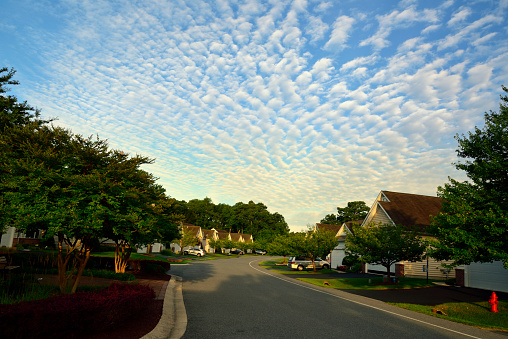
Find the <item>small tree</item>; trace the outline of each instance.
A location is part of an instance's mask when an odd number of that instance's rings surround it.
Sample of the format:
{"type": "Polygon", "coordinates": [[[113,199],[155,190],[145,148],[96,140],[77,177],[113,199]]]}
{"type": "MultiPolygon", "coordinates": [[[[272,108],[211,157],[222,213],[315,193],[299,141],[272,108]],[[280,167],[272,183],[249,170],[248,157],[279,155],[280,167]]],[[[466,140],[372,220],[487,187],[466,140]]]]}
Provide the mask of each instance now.
{"type": "Polygon", "coordinates": [[[218,250],[220,254],[222,251],[223,245],[221,240],[219,239],[209,239],[209,244],[211,248],[213,248],[215,253],[217,253],[218,250]]]}
{"type": "Polygon", "coordinates": [[[295,233],[288,233],[290,234],[280,235],[276,236],[272,242],[268,244],[267,251],[272,255],[279,256],[283,256],[283,263],[286,263],[287,259],[286,257],[292,255],[296,255],[296,247],[295,243],[296,237],[295,233]]]}
{"type": "Polygon", "coordinates": [[[198,240],[195,235],[194,231],[185,227],[186,226],[181,226],[180,233],[179,237],[174,240],[178,240],[180,247],[180,254],[184,253],[183,252],[183,249],[188,246],[192,246],[196,245],[198,240]]]}
{"type": "Polygon", "coordinates": [[[223,241],[222,239],[222,245],[224,249],[229,250],[230,250],[236,246],[236,242],[232,240],[228,239],[224,239],[223,241]]]}
{"type": "Polygon", "coordinates": [[[317,230],[306,232],[297,234],[295,244],[296,250],[298,254],[303,255],[311,259],[313,266],[313,270],[316,271],[315,259],[319,257],[323,258],[327,256],[333,249],[337,244],[337,239],[334,232],[323,230],[317,230]]]}
{"type": "Polygon", "coordinates": [[[426,249],[426,244],[417,233],[416,230],[412,230],[408,227],[400,225],[380,225],[372,224],[364,227],[353,225],[353,233],[346,236],[346,249],[348,253],[359,255],[362,262],[367,263],[379,264],[386,268],[388,279],[390,278],[390,266],[399,261],[421,261],[426,249]]]}

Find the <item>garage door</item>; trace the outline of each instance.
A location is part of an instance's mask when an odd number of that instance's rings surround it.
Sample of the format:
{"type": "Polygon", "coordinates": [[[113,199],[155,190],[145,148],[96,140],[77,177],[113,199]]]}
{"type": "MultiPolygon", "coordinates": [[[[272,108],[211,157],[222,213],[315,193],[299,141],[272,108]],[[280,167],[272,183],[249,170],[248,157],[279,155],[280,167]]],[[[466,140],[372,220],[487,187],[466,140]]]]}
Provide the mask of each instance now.
{"type": "Polygon", "coordinates": [[[504,268],[503,263],[499,261],[491,263],[471,263],[468,268],[467,271],[468,286],[471,287],[503,292],[508,292],[508,270],[504,268]]]}

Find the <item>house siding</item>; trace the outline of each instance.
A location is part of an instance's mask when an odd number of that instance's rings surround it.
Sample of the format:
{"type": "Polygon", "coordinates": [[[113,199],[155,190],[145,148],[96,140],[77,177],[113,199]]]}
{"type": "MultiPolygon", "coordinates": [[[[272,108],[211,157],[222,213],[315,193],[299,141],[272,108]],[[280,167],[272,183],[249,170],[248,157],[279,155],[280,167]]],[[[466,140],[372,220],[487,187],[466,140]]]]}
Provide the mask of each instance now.
{"type": "Polygon", "coordinates": [[[381,208],[377,208],[376,214],[373,217],[371,222],[377,224],[393,224],[391,220],[389,218],[381,208]]]}
{"type": "MultiPolygon", "coordinates": [[[[429,270],[428,275],[430,279],[444,280],[448,278],[455,278],[455,270],[450,270],[447,275],[446,271],[443,266],[441,266],[442,263],[449,264],[453,261],[437,261],[433,258],[429,258],[429,270]]],[[[405,276],[412,277],[426,277],[427,275],[426,269],[427,263],[426,259],[418,262],[412,262],[406,261],[402,262],[404,265],[404,272],[405,276]]]]}

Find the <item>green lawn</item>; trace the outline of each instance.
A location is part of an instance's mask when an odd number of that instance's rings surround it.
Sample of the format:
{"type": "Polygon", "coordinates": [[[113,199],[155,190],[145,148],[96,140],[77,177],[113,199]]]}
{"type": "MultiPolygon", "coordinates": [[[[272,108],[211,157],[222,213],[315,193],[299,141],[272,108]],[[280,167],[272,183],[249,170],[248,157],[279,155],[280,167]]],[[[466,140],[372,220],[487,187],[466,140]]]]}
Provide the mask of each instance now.
{"type": "Polygon", "coordinates": [[[427,283],[426,279],[406,278],[399,278],[399,283],[395,285],[379,285],[382,281],[383,277],[377,277],[373,278],[361,278],[339,279],[326,279],[304,278],[297,278],[299,280],[310,283],[315,285],[338,289],[364,289],[368,290],[393,289],[402,289],[426,287],[433,286],[432,282],[427,283]],[[328,284],[324,285],[325,280],[328,284]]]}
{"type": "Polygon", "coordinates": [[[497,329],[508,331],[508,301],[499,301],[498,308],[498,313],[490,312],[490,305],[486,300],[485,302],[465,303],[447,303],[435,306],[430,306],[413,304],[393,303],[389,303],[392,305],[414,311],[450,320],[452,321],[482,328],[497,329]],[[433,309],[443,311],[446,315],[437,314],[432,312],[433,309]]]}

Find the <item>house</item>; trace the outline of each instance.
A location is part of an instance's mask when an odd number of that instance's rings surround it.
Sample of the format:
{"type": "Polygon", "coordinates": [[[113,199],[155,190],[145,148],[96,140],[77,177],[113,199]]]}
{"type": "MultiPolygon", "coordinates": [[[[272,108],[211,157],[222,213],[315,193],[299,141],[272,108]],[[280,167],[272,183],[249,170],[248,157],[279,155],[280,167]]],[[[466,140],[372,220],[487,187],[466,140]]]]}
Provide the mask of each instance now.
{"type": "Polygon", "coordinates": [[[32,232],[28,234],[25,234],[21,232],[14,227],[8,227],[6,233],[0,235],[0,247],[15,247],[19,244],[33,246],[38,246],[40,242],[41,234],[42,231],[32,232]]]}
{"type": "MultiPolygon", "coordinates": [[[[342,260],[345,255],[344,247],[339,240],[338,244],[331,252],[328,258],[329,263],[331,268],[336,268],[342,264],[342,260]]],[[[341,231],[343,229],[342,225],[326,224],[317,223],[314,228],[315,231],[321,230],[330,232],[334,233],[337,238],[342,234],[341,231]]]]}
{"type": "Polygon", "coordinates": [[[201,241],[201,246],[205,252],[209,253],[213,253],[214,249],[210,247],[210,240],[218,240],[217,230],[213,229],[209,230],[204,229],[200,230],[202,231],[203,237],[201,241]]]}
{"type": "MultiPolygon", "coordinates": [[[[201,228],[202,227],[187,223],[182,223],[180,227],[180,231],[181,231],[183,235],[183,232],[191,232],[195,239],[196,239],[195,244],[187,246],[184,247],[183,250],[196,246],[201,244],[204,236],[201,228]]],[[[175,242],[177,243],[171,243],[171,249],[173,253],[177,253],[181,252],[182,249],[179,242],[175,242]]]]}
{"type": "Polygon", "coordinates": [[[345,246],[345,242],[346,236],[352,232],[352,228],[354,224],[360,225],[362,223],[362,219],[357,221],[351,221],[341,224],[343,225],[316,224],[316,229],[323,229],[334,232],[338,240],[337,246],[331,251],[329,258],[330,268],[336,268],[343,265],[342,262],[346,255],[345,246]]]}
{"type": "MultiPolygon", "coordinates": [[[[423,238],[428,238],[432,237],[428,232],[431,222],[431,217],[436,215],[441,211],[442,203],[442,199],[438,197],[405,193],[386,191],[381,191],[377,197],[361,225],[363,227],[372,223],[378,223],[392,225],[402,225],[410,227],[416,227],[423,238]]],[[[402,261],[391,266],[391,271],[397,276],[403,276],[426,277],[437,279],[455,278],[455,271],[443,268],[442,263],[450,264],[453,261],[437,261],[431,258],[417,262],[402,261]]],[[[384,272],[387,270],[383,266],[372,264],[365,264],[365,272],[384,272]]]]}

